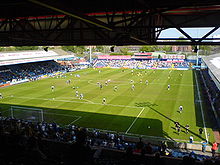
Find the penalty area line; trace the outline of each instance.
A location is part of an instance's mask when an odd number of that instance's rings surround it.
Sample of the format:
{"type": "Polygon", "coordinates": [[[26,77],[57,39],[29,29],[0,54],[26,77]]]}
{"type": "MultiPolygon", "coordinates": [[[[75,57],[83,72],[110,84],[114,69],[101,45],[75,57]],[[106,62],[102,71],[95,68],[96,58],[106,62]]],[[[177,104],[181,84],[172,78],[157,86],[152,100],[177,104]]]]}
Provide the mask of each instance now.
{"type": "Polygon", "coordinates": [[[135,119],[133,121],[129,127],[126,131],[125,134],[127,134],[130,130],[136,121],[142,113],[144,110],[144,108],[142,108],[142,109],[135,119]]]}
{"type": "Polygon", "coordinates": [[[70,125],[76,122],[83,117],[79,116],[78,118],[72,121],[69,125],[70,125]]]}
{"type": "Polygon", "coordinates": [[[85,101],[93,104],[94,102],[91,101],[86,99],[82,99],[69,97],[57,97],[56,99],[60,100],[59,99],[59,98],[62,99],[69,99],[80,100],[84,100],[85,101]]]}

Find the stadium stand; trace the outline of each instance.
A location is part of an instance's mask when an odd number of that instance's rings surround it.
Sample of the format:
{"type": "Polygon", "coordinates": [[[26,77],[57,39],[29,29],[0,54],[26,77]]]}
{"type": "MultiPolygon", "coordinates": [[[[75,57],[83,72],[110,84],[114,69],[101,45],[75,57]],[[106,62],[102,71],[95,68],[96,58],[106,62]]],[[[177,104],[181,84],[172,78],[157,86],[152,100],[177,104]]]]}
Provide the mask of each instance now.
{"type": "Polygon", "coordinates": [[[137,143],[126,141],[124,140],[123,136],[111,133],[103,133],[96,130],[90,131],[88,129],[79,127],[74,125],[70,125],[67,127],[62,127],[55,123],[48,123],[44,122],[40,123],[34,123],[2,116],[0,118],[0,160],[1,164],[19,165],[34,164],[32,165],[38,164],[42,165],[47,164],[61,164],[65,165],[76,164],[88,164],[101,165],[99,164],[118,165],[120,164],[125,165],[140,165],[149,164],[147,165],[166,164],[172,165],[177,164],[208,164],[218,164],[219,160],[216,158],[211,158],[210,156],[198,155],[193,152],[189,153],[181,153],[181,158],[176,158],[172,156],[172,152],[167,147],[165,143],[161,143],[161,145],[156,146],[149,143],[145,144],[140,137],[137,143]]]}
{"type": "MultiPolygon", "coordinates": [[[[212,127],[216,130],[220,130],[220,123],[219,119],[220,115],[220,64],[220,54],[215,54],[210,56],[204,57],[202,58],[203,64],[205,68],[200,71],[201,75],[204,95],[207,98],[205,99],[207,102],[207,107],[211,110],[208,112],[214,113],[212,114],[213,118],[213,121],[215,121],[214,127],[212,127]]],[[[217,141],[220,142],[220,135],[219,133],[215,135],[218,137],[217,141]]]]}
{"type": "Polygon", "coordinates": [[[184,60],[165,61],[151,60],[97,60],[94,62],[94,66],[98,68],[104,67],[121,68],[128,68],[139,69],[160,68],[189,68],[189,63],[184,61],[184,60]]]}
{"type": "Polygon", "coordinates": [[[42,76],[49,75],[55,72],[60,71],[64,71],[68,68],[70,68],[68,66],[64,66],[54,61],[56,60],[66,58],[70,58],[74,57],[74,54],[70,54],[62,50],[58,49],[54,49],[46,51],[40,50],[18,51],[1,52],[0,55],[0,86],[2,86],[13,85],[9,83],[21,81],[19,82],[21,82],[37,79],[42,76]]]}
{"type": "Polygon", "coordinates": [[[213,132],[215,135],[216,142],[220,143],[220,132],[219,134],[220,127],[220,123],[219,119],[220,113],[220,103],[219,90],[214,82],[211,78],[209,74],[207,69],[202,69],[204,70],[201,70],[199,75],[200,81],[203,89],[202,91],[207,109],[208,109],[207,113],[209,113],[210,120],[212,120],[213,126],[212,124],[213,132]]]}
{"type": "Polygon", "coordinates": [[[163,53],[159,53],[155,56],[151,55],[154,53],[136,53],[132,56],[128,55],[120,55],[122,56],[116,55],[99,55],[97,60],[94,61],[94,67],[100,68],[104,67],[119,68],[123,68],[142,69],[154,69],[158,68],[159,69],[163,68],[164,69],[169,68],[188,69],[190,65],[188,61],[186,60],[184,55],[167,55],[163,53]],[[159,54],[161,58],[157,58],[159,54]]]}
{"type": "Polygon", "coordinates": [[[210,100],[213,104],[215,108],[217,113],[220,115],[220,97],[219,90],[214,82],[208,73],[208,70],[206,69],[204,70],[202,70],[202,74],[204,78],[205,82],[207,86],[207,91],[206,91],[208,94],[208,96],[210,100]]]}
{"type": "Polygon", "coordinates": [[[22,64],[4,66],[0,66],[0,84],[8,83],[28,79],[32,80],[40,78],[42,76],[51,74],[59,71],[63,71],[67,70],[67,67],[59,65],[59,64],[54,61],[47,61],[43,62],[39,62],[22,64]]]}

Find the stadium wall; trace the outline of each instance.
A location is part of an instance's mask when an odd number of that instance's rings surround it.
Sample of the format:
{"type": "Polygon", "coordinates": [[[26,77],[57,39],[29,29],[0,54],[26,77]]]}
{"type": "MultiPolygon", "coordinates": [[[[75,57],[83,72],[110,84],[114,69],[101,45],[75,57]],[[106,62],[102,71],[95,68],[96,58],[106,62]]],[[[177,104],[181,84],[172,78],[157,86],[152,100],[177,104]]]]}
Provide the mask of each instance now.
{"type": "Polygon", "coordinates": [[[135,68],[121,67],[95,67],[98,68],[108,68],[121,69],[151,69],[164,70],[189,70],[189,68],[164,68],[166,67],[162,68],[151,67],[141,68],[135,68]]]}
{"type": "Polygon", "coordinates": [[[22,83],[29,82],[29,79],[23,79],[23,80],[11,82],[10,85],[13,85],[22,83]]]}
{"type": "Polygon", "coordinates": [[[212,70],[208,69],[208,72],[210,76],[216,85],[219,90],[220,90],[220,83],[215,76],[211,71],[212,70]]]}
{"type": "Polygon", "coordinates": [[[0,87],[3,87],[10,86],[10,83],[5,83],[7,84],[1,84],[0,87]]]}

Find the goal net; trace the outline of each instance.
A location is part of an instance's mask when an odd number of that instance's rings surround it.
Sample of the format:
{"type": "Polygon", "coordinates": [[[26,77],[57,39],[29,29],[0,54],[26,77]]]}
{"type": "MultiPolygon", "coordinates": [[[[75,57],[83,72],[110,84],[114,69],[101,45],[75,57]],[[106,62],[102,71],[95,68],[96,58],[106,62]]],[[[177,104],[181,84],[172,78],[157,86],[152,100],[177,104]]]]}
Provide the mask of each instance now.
{"type": "Polygon", "coordinates": [[[40,122],[44,121],[44,118],[43,109],[37,108],[24,107],[18,106],[11,106],[10,110],[11,116],[12,118],[21,119],[26,121],[35,122],[40,122]]]}

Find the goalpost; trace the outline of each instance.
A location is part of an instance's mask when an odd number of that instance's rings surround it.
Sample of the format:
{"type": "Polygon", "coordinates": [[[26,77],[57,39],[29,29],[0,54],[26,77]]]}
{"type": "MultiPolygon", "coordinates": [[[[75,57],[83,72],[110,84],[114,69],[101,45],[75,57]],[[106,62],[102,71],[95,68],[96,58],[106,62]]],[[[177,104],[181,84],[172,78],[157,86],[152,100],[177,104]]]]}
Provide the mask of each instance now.
{"type": "Polygon", "coordinates": [[[32,122],[40,122],[44,121],[44,116],[43,109],[37,108],[24,107],[18,106],[11,106],[10,109],[11,117],[13,118],[20,119],[32,122]]]}

